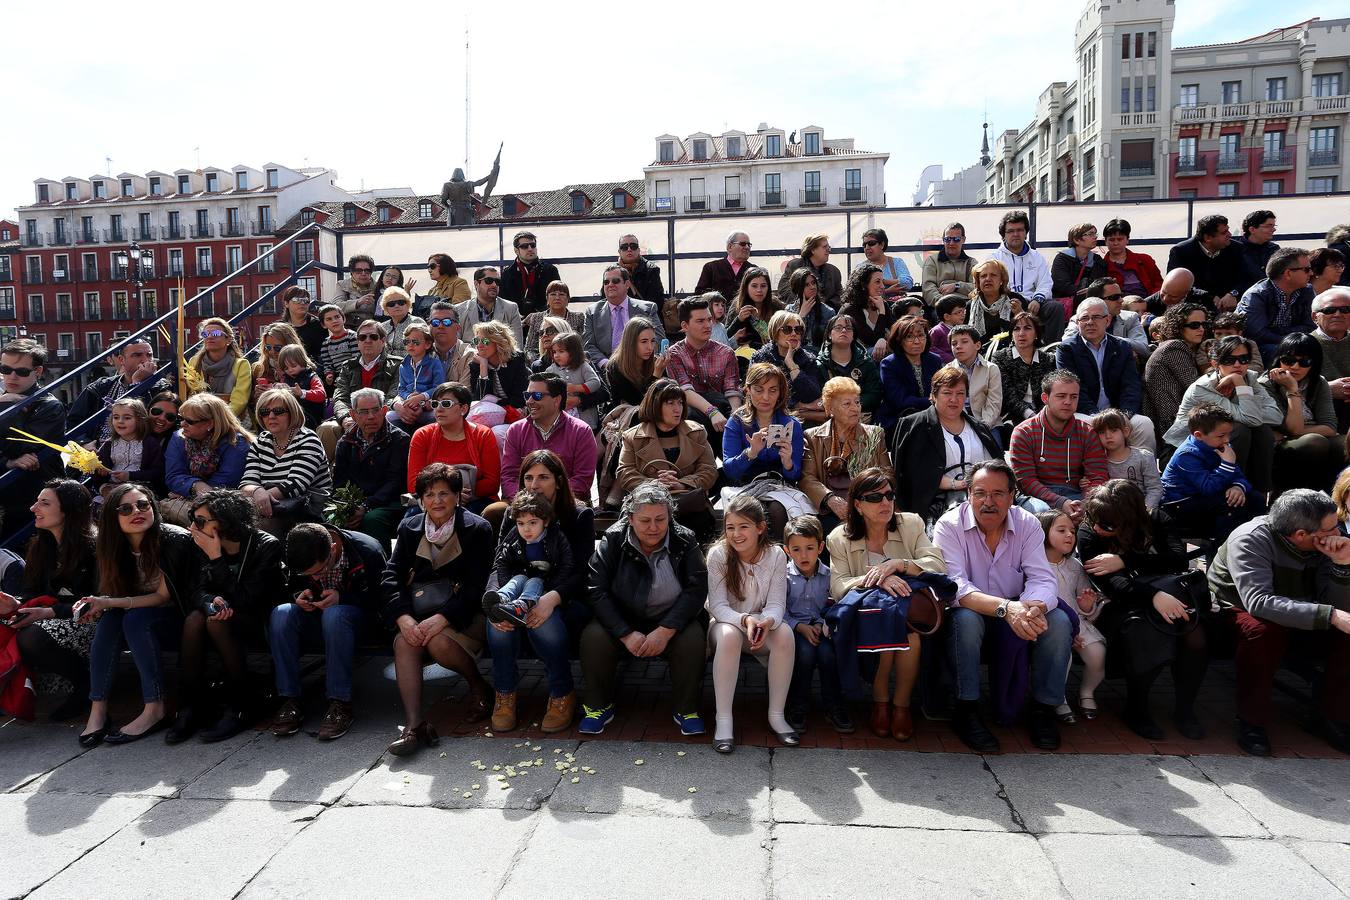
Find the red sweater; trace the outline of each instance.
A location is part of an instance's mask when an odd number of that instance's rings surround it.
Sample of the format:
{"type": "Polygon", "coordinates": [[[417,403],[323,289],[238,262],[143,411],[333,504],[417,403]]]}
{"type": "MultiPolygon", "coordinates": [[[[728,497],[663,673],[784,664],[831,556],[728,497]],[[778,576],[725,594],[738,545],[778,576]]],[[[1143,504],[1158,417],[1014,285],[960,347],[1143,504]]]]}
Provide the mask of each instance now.
{"type": "Polygon", "coordinates": [[[1012,434],[1010,450],[1011,464],[1016,475],[1021,492],[1050,504],[1053,509],[1062,507],[1067,498],[1053,492],[1047,485],[1068,486],[1081,490],[1081,480],[1088,477],[1090,487],[1100,486],[1109,479],[1106,455],[1090,423],[1072,417],[1063,432],[1055,432],[1049,427],[1044,408],[1039,414],[1018,424],[1012,434]]]}
{"type": "Polygon", "coordinates": [[[1125,262],[1118,266],[1107,257],[1107,271],[1109,276],[1115,278],[1124,289],[1124,274],[1127,270],[1133,272],[1143,285],[1142,296],[1147,297],[1161,289],[1162,276],[1156,263],[1151,256],[1127,250],[1125,262]]]}
{"type": "Polygon", "coordinates": [[[441,462],[451,465],[466,463],[478,467],[478,478],[475,489],[475,496],[489,499],[497,497],[500,485],[501,449],[492,430],[486,426],[464,422],[465,438],[459,441],[450,441],[445,438],[438,424],[432,423],[415,430],[410,442],[408,468],[408,492],[415,492],[416,476],[430,463],[441,462]]]}

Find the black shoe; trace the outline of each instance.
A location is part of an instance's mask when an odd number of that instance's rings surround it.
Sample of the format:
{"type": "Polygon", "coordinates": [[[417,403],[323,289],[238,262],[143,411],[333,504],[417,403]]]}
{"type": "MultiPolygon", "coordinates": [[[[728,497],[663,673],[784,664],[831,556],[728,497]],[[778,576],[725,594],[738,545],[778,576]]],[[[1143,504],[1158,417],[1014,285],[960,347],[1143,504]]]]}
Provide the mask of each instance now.
{"type": "Polygon", "coordinates": [[[826,719],[838,734],[851,734],[856,731],[856,727],[846,707],[840,705],[829,710],[826,714],[826,719]]]}
{"type": "Polygon", "coordinates": [[[1240,748],[1250,755],[1261,757],[1267,757],[1271,755],[1271,744],[1266,730],[1263,726],[1253,725],[1240,720],[1237,742],[1240,748]]]}
{"type": "Polygon", "coordinates": [[[952,718],[952,725],[956,734],[969,748],[978,753],[999,753],[1001,749],[997,737],[990,732],[982,720],[977,701],[957,701],[952,718]]]}
{"type": "Polygon", "coordinates": [[[1031,742],[1036,748],[1044,750],[1058,750],[1061,744],[1055,708],[1051,706],[1032,702],[1029,712],[1029,733],[1031,742]]]}
{"type": "Polygon", "coordinates": [[[234,707],[227,707],[218,721],[209,728],[202,731],[200,736],[202,741],[208,743],[223,741],[243,731],[247,726],[246,718],[244,712],[234,707]]]}
{"type": "Polygon", "coordinates": [[[119,745],[132,743],[165,729],[170,723],[170,717],[165,715],[143,732],[138,734],[128,734],[118,729],[108,732],[103,741],[110,745],[119,745]]]}
{"type": "Polygon", "coordinates": [[[1323,717],[1321,724],[1322,734],[1332,747],[1342,753],[1350,754],[1350,724],[1339,722],[1323,717]]]}
{"type": "Polygon", "coordinates": [[[88,686],[78,687],[49,714],[49,720],[56,722],[66,721],[82,715],[86,715],[89,711],[88,686]]]}
{"type": "Polygon", "coordinates": [[[87,749],[95,747],[104,742],[109,733],[109,728],[106,724],[102,727],[92,732],[82,734],[78,736],[78,742],[80,746],[87,749]]]}
{"type": "Polygon", "coordinates": [[[165,734],[165,744],[174,745],[184,742],[197,732],[199,725],[194,709],[189,707],[179,711],[175,717],[172,725],[165,734]]]}
{"type": "Polygon", "coordinates": [[[1127,708],[1123,715],[1123,720],[1126,725],[1139,736],[1147,740],[1154,741],[1162,740],[1165,736],[1163,731],[1146,709],[1138,709],[1132,710],[1127,708]]]}
{"type": "Polygon", "coordinates": [[[807,713],[806,709],[788,709],[785,714],[785,719],[792,730],[798,732],[802,732],[806,731],[807,713]]]}
{"type": "Polygon", "coordinates": [[[1207,731],[1193,711],[1188,713],[1177,713],[1174,717],[1174,724],[1178,732],[1183,736],[1192,740],[1200,740],[1206,737],[1207,731]]]}

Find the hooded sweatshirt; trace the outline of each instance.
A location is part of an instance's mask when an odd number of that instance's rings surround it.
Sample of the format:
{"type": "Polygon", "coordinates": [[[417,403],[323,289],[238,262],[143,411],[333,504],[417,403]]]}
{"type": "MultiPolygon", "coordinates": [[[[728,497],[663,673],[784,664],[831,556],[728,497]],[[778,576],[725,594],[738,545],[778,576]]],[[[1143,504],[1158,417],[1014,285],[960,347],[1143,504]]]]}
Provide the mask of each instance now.
{"type": "Polygon", "coordinates": [[[1002,243],[993,253],[991,258],[1000,261],[1008,269],[1010,280],[1010,291],[1020,294],[1028,300],[1040,301],[1049,298],[1052,292],[1052,280],[1049,267],[1043,256],[1027,242],[1020,254],[1015,254],[1002,243]]]}
{"type": "Polygon", "coordinates": [[[1054,492],[1049,485],[1070,486],[1076,491],[1081,490],[1081,481],[1086,476],[1092,488],[1105,483],[1109,477],[1106,455],[1090,423],[1071,417],[1063,432],[1055,432],[1048,422],[1046,410],[1042,409],[1037,415],[1018,424],[1012,433],[1010,455],[1020,492],[1044,501],[1053,508],[1061,508],[1068,498],[1054,492]]]}

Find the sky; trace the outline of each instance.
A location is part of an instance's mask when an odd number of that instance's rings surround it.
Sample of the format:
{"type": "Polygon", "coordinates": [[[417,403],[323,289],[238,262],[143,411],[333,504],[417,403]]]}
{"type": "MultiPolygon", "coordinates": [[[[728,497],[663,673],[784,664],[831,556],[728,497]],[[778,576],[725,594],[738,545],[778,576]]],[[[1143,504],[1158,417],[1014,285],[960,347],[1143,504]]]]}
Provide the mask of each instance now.
{"type": "MultiPolygon", "coordinates": [[[[755,129],[762,122],[791,131],[809,124],[823,127],[827,138],[854,137],[857,149],[888,151],[887,202],[907,206],[923,167],[943,163],[948,176],[977,160],[986,109],[991,136],[1029,123],[1038,95],[1051,81],[1074,79],[1072,0],[875,5],[864,20],[858,5],[788,2],[727,4],[694,0],[657,4],[515,0],[504,3],[273,3],[187,4],[151,0],[113,11],[105,3],[16,4],[7,11],[0,67],[10,127],[0,145],[0,213],[33,201],[32,179],[273,162],[334,168],[344,188],[406,187],[433,194],[465,158],[465,35],[470,35],[470,177],[485,176],[500,142],[504,145],[498,192],[554,189],[568,184],[638,178],[656,155],[656,135],[755,129]]],[[[1231,41],[1334,12],[1327,3],[1178,0],[1173,46],[1231,41]]]]}

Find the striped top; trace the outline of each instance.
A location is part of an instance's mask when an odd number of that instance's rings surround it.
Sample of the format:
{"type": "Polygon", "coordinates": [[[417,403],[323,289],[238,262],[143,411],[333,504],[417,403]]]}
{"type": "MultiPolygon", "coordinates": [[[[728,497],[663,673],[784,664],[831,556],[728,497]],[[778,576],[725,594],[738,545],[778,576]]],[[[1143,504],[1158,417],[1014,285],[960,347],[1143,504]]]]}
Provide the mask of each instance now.
{"type": "Polygon", "coordinates": [[[354,331],[348,330],[344,336],[335,340],[330,336],[326,336],[321,347],[319,358],[317,362],[320,373],[326,374],[331,372],[336,373],[347,360],[358,355],[357,337],[354,331]]]}
{"type": "Polygon", "coordinates": [[[303,427],[288,442],[283,455],[277,456],[273,435],[263,430],[249,448],[241,485],[257,485],[266,488],[279,487],[287,498],[308,494],[312,503],[325,501],[331,492],[331,476],[325,451],[315,432],[303,427]]]}

